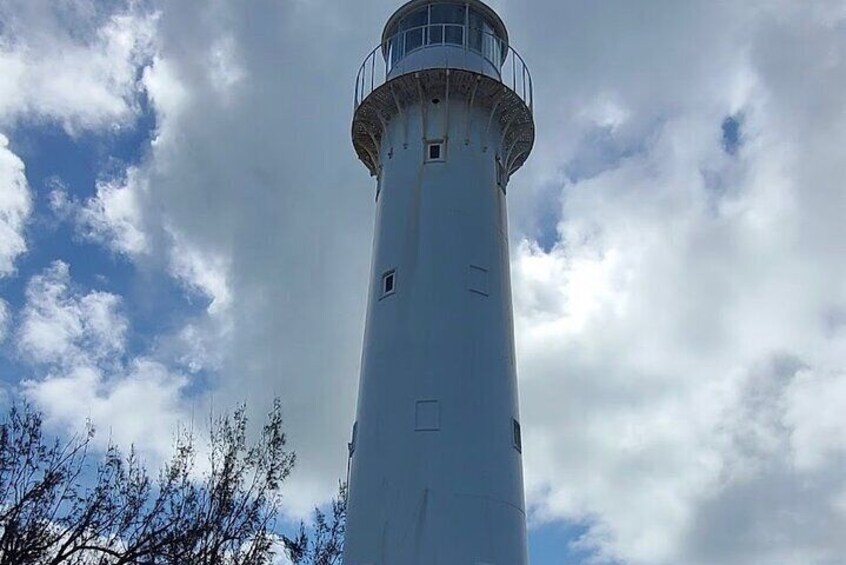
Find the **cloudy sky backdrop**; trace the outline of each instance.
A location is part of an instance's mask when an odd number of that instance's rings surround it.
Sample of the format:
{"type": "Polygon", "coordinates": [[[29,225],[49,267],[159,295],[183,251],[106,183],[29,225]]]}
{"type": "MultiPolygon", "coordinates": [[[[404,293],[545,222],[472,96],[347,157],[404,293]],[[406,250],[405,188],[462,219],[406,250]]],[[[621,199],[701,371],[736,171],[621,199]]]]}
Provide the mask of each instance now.
{"type": "MultiPolygon", "coordinates": [[[[846,564],[846,58],[846,3],[841,0],[493,0],[534,75],[538,137],[533,155],[509,186],[511,249],[533,563],[846,564]]],[[[349,137],[355,72],[400,0],[0,0],[0,403],[26,397],[43,409],[53,430],[75,428],[90,416],[108,438],[137,445],[152,465],[168,455],[175,427],[244,400],[258,417],[279,394],[299,464],[287,490],[292,519],[329,497],[345,468],[346,444],[354,412],[373,219],[374,182],[355,159],[349,137]]]]}

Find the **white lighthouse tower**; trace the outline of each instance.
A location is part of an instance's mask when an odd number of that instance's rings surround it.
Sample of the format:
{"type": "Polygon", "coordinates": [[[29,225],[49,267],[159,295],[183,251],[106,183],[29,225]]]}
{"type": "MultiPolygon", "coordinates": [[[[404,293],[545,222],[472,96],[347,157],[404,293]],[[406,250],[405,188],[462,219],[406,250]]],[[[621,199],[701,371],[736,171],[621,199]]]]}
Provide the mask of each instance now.
{"type": "Polygon", "coordinates": [[[352,135],[356,153],[377,180],[375,237],[357,414],[352,436],[345,565],[525,565],[527,561],[526,524],[507,236],[506,193],[509,177],[526,161],[534,141],[531,79],[526,65],[509,44],[506,26],[493,10],[478,0],[411,0],[389,18],[379,45],[365,60],[358,74],[352,135]]]}

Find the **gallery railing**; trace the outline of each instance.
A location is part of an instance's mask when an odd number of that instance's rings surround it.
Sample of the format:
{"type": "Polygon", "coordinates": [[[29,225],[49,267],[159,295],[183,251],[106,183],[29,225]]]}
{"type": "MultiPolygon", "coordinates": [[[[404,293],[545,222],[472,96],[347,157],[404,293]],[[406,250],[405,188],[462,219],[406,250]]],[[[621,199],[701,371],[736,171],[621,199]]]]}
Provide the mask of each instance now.
{"type": "MultiPolygon", "coordinates": [[[[355,108],[359,106],[373,91],[387,82],[396,68],[407,57],[413,53],[435,47],[452,46],[481,56],[489,67],[484,74],[495,78],[515,92],[533,112],[533,86],[530,71],[521,56],[509,45],[496,35],[484,30],[472,28],[459,24],[430,24],[401,31],[377,47],[366,57],[359,70],[356,81],[355,108]]],[[[440,65],[447,69],[452,67],[446,59],[440,65]]],[[[438,68],[438,65],[426,64],[425,69],[438,68]]]]}

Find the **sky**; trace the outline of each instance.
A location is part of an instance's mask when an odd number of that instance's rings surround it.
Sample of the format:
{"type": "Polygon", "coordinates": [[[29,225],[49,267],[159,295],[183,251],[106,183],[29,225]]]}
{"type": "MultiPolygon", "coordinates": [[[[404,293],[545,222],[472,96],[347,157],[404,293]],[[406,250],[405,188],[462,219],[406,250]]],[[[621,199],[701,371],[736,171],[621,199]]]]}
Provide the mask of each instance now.
{"type": "MultiPolygon", "coordinates": [[[[510,244],[532,564],[575,564],[846,564],[846,105],[846,3],[841,0],[492,0],[534,77],[537,138],[533,154],[509,185],[510,244]]],[[[345,471],[346,447],[354,415],[373,224],[375,184],[352,150],[350,131],[356,71],[400,0],[0,0],[0,405],[26,399],[44,411],[49,429],[61,434],[93,419],[100,443],[134,444],[152,466],[168,457],[176,428],[245,401],[257,422],[279,395],[298,466],[287,487],[287,515],[293,521],[331,496],[345,471]]]]}

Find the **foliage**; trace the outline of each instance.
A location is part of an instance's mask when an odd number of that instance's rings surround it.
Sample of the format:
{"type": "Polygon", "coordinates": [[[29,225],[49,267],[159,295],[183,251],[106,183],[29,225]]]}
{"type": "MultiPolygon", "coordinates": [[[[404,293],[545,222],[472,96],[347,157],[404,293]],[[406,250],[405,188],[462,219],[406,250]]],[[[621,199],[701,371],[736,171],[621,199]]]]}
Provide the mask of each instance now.
{"type": "Polygon", "coordinates": [[[346,484],[340,483],[338,496],[331,503],[331,517],[327,515],[319,509],[315,509],[311,528],[312,536],[310,537],[304,523],[300,524],[297,536],[293,539],[283,536],[286,552],[293,565],[337,565],[342,563],[343,543],[346,519],[346,484]]]}
{"type": "Polygon", "coordinates": [[[330,565],[340,563],[345,509],[343,496],[334,502],[330,521],[316,510],[313,541],[302,524],[299,535],[293,540],[274,534],[275,521],[281,509],[282,485],[295,465],[295,455],[287,450],[280,405],[277,400],[256,442],[248,442],[246,407],[241,406],[230,415],[211,420],[207,466],[204,472],[198,471],[196,440],[191,431],[178,435],[173,456],[153,480],[133,449],[125,456],[112,444],[99,459],[90,454],[94,428],[89,424],[84,433],[63,441],[45,438],[41,414],[30,406],[13,407],[0,427],[0,565],[261,565],[273,563],[275,545],[281,542],[296,564],[330,565]]]}

